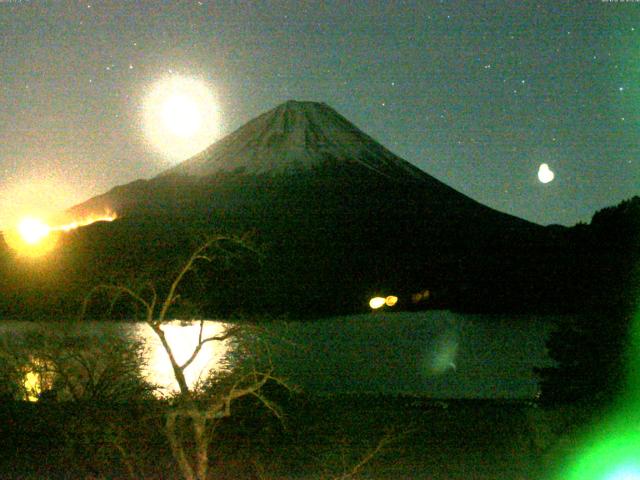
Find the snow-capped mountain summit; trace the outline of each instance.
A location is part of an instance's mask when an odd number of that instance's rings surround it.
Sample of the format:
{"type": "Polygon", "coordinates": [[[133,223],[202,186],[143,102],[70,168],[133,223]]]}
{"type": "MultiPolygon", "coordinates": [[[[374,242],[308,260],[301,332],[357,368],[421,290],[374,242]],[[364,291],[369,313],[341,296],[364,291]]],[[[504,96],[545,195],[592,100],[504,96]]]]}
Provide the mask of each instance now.
{"type": "MultiPolygon", "coordinates": [[[[461,207],[473,217],[493,216],[507,217],[463,195],[394,154],[362,131],[325,103],[290,100],[260,115],[196,155],[148,180],[139,180],[113,189],[71,209],[73,214],[86,215],[94,212],[115,211],[120,216],[145,212],[167,213],[179,205],[183,209],[183,198],[191,198],[189,209],[198,210],[225,207],[220,202],[236,204],[262,202],[255,194],[277,178],[290,185],[321,177],[330,184],[323,187],[323,192],[309,193],[318,199],[317,206],[322,209],[320,198],[333,189],[337,189],[342,196],[359,189],[370,194],[382,184],[393,184],[405,190],[405,201],[410,201],[405,186],[419,191],[419,202],[410,209],[425,207],[432,212],[456,218],[461,207]],[[222,184],[229,184],[228,175],[258,178],[255,188],[233,194],[233,199],[222,200],[220,193],[222,184]],[[196,195],[207,190],[205,197],[196,195]]],[[[386,203],[394,204],[398,197],[386,203]]]]}
{"type": "Polygon", "coordinates": [[[175,173],[202,176],[206,176],[223,171],[240,171],[253,174],[278,173],[308,169],[327,161],[356,163],[381,174],[395,178],[400,177],[418,179],[425,178],[425,173],[398,157],[360,130],[336,111],[324,103],[290,100],[257,117],[197,155],[166,171],[162,175],[175,173]]]}

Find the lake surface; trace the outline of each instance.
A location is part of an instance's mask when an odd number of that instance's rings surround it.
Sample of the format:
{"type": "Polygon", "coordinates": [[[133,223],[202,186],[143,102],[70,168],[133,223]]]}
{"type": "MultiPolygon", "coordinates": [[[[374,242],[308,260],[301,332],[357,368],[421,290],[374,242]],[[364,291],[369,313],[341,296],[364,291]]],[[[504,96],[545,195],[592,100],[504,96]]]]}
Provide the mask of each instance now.
{"type": "MultiPolygon", "coordinates": [[[[318,393],[370,393],[423,395],[440,398],[532,398],[539,388],[532,368],[550,364],[545,347],[545,341],[553,325],[554,317],[535,316],[465,315],[444,311],[390,313],[386,312],[324,319],[313,322],[275,322],[265,324],[258,335],[262,354],[267,351],[276,374],[287,378],[307,391],[318,393]]],[[[27,332],[63,331],[67,334],[100,335],[116,332],[143,341],[147,347],[147,368],[144,372],[145,377],[162,387],[165,394],[175,387],[168,359],[159,341],[145,323],[105,323],[91,322],[68,324],[54,323],[43,325],[23,322],[0,322],[0,337],[9,343],[27,332]]],[[[208,342],[186,372],[188,382],[195,382],[210,370],[225,368],[224,357],[234,349],[233,343],[228,342],[208,342]]],[[[197,323],[174,321],[163,327],[179,361],[187,360],[197,341],[199,328],[197,323]]],[[[208,320],[205,324],[205,336],[223,332],[224,323],[208,320]]]]}

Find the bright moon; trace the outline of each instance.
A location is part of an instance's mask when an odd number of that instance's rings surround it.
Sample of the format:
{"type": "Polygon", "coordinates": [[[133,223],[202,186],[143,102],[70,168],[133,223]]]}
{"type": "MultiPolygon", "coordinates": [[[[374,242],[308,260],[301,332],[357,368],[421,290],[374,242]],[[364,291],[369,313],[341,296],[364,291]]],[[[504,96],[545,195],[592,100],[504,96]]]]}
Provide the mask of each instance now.
{"type": "Polygon", "coordinates": [[[184,160],[202,151],[217,139],[220,131],[220,127],[218,106],[211,89],[205,82],[189,77],[173,75],[158,82],[151,87],[145,99],[143,107],[143,116],[144,128],[147,140],[152,147],[172,161],[179,161],[184,160]]]}
{"type": "Polygon", "coordinates": [[[169,98],[163,103],[162,118],[162,122],[167,129],[174,134],[181,137],[188,138],[196,134],[200,128],[201,124],[201,113],[194,99],[183,95],[176,95],[169,98]]]}
{"type": "Polygon", "coordinates": [[[544,163],[542,163],[539,168],[538,173],[538,175],[539,181],[546,184],[554,180],[555,176],[554,172],[549,168],[548,164],[544,163]]]}

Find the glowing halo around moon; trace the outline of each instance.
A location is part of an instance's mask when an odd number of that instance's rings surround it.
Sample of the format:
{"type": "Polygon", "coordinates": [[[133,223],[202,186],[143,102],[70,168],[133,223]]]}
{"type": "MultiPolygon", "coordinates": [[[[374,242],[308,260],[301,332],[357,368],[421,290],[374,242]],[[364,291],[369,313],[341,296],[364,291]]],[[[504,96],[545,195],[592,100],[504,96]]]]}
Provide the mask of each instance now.
{"type": "Polygon", "coordinates": [[[540,182],[545,184],[549,183],[554,180],[555,176],[554,172],[550,169],[548,164],[542,163],[539,168],[538,173],[538,178],[540,182]]]}
{"type": "Polygon", "coordinates": [[[202,151],[218,138],[220,131],[219,108],[211,88],[203,81],[190,77],[173,75],[156,82],[148,91],[143,104],[143,125],[146,138],[151,147],[172,161],[184,160],[202,151]]]}

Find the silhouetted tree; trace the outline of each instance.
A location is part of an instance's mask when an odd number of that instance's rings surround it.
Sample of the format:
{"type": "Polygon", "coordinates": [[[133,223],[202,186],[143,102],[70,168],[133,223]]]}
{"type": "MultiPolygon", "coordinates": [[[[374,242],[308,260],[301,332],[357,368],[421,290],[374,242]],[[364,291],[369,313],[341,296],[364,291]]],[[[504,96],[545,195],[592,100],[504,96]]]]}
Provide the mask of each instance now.
{"type": "Polygon", "coordinates": [[[193,270],[197,262],[212,262],[214,258],[210,251],[221,242],[230,242],[247,247],[242,241],[219,236],[211,238],[194,251],[173,280],[164,298],[160,298],[153,284],[147,283],[136,290],[126,285],[97,285],[85,299],[85,310],[92,297],[99,291],[106,291],[115,297],[126,296],[142,307],[145,321],[158,337],[169,359],[179,392],[171,407],[165,416],[165,431],[174,457],[177,463],[181,474],[185,480],[204,480],[208,479],[211,432],[212,425],[220,419],[230,416],[232,403],[242,397],[253,396],[257,398],[276,415],[280,415],[279,408],[260,393],[261,388],[269,382],[285,383],[272,374],[272,369],[261,371],[254,369],[247,372],[242,372],[226,384],[224,389],[213,393],[209,390],[203,390],[189,385],[185,377],[185,371],[197,358],[205,344],[209,342],[222,342],[237,336],[240,330],[238,325],[229,326],[220,334],[209,336],[204,335],[204,321],[200,319],[198,340],[189,358],[183,362],[178,361],[163,329],[164,325],[170,320],[168,313],[179,297],[178,290],[186,275],[193,270]],[[185,436],[179,424],[182,420],[187,420],[191,427],[191,435],[185,436]]]}
{"type": "Polygon", "coordinates": [[[556,366],[537,370],[541,380],[542,399],[547,402],[566,402],[582,400],[610,400],[623,390],[630,346],[632,321],[640,291],[640,264],[640,197],[635,197],[614,207],[606,208],[596,213],[588,227],[578,226],[581,248],[589,253],[574,281],[584,286],[581,290],[586,297],[581,300],[591,312],[580,316],[562,318],[546,344],[551,358],[556,362],[556,366]]]}
{"type": "Polygon", "coordinates": [[[578,401],[607,402],[621,392],[625,379],[625,355],[628,350],[629,317],[623,314],[612,314],[564,318],[559,324],[548,340],[547,345],[550,357],[556,362],[556,366],[536,369],[541,381],[541,398],[546,403],[561,403],[578,401]]]}

